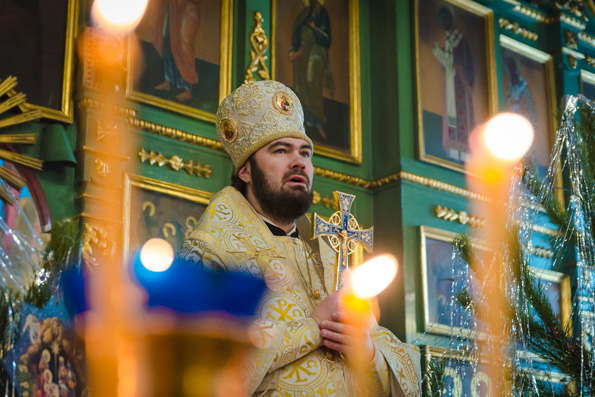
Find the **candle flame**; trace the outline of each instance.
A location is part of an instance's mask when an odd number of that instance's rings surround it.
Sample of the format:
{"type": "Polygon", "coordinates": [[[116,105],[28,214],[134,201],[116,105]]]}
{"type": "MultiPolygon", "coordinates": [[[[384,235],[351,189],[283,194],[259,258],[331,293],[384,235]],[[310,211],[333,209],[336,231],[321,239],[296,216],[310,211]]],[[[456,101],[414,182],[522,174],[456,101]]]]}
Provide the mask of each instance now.
{"type": "Polygon", "coordinates": [[[95,0],[92,9],[92,17],[95,23],[105,29],[118,33],[126,33],[134,30],[139,23],[144,13],[149,0],[95,0]]]}
{"type": "Polygon", "coordinates": [[[370,260],[361,265],[354,270],[351,275],[351,282],[354,294],[358,297],[364,299],[370,298],[377,295],[385,289],[390,284],[397,274],[397,261],[395,257],[391,255],[381,255],[370,260]]]}
{"type": "Polygon", "coordinates": [[[533,143],[534,133],[531,123],[524,117],[520,115],[512,113],[502,113],[490,119],[484,129],[483,138],[485,144],[488,150],[492,155],[501,160],[515,162],[525,155],[533,143]]]}
{"type": "Polygon", "coordinates": [[[140,260],[144,267],[153,272],[162,272],[168,269],[173,262],[174,256],[174,251],[170,244],[165,240],[158,238],[152,238],[143,245],[140,255],[140,260]]]}

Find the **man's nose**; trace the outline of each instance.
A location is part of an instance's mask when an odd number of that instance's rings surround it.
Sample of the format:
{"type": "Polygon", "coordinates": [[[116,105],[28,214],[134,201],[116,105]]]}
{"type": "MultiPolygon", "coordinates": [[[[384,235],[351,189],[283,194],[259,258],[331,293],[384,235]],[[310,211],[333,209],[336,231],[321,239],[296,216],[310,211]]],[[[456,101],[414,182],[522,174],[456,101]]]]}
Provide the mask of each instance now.
{"type": "Polygon", "coordinates": [[[306,165],[306,160],[301,154],[297,153],[292,160],[291,167],[292,168],[298,168],[305,169],[306,165]]]}

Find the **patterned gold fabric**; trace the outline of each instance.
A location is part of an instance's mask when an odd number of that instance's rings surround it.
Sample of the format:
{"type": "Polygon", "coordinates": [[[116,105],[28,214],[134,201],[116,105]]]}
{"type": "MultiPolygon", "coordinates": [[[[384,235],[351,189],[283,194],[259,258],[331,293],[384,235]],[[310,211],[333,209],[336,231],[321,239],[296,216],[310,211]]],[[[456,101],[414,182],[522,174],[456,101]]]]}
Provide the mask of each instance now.
{"type": "MultiPolygon", "coordinates": [[[[269,289],[258,309],[258,319],[253,323],[249,335],[256,348],[251,359],[246,364],[246,383],[251,394],[262,396],[358,396],[350,369],[341,356],[321,346],[320,330],[310,315],[318,303],[332,291],[334,252],[323,242],[309,240],[307,219],[299,219],[300,238],[274,236],[244,197],[232,187],[226,187],[215,195],[199,221],[199,225],[184,244],[179,255],[184,260],[203,261],[207,267],[245,272],[264,279],[269,289]]],[[[369,367],[370,385],[367,395],[421,396],[419,350],[415,347],[402,343],[388,330],[376,324],[371,331],[377,354],[369,367]]]]}
{"type": "Polygon", "coordinates": [[[232,160],[236,171],[241,167],[251,154],[270,142],[283,137],[290,137],[302,139],[308,142],[312,145],[312,141],[306,135],[304,125],[304,115],[300,101],[293,91],[281,83],[269,80],[243,84],[222,101],[219,107],[216,118],[216,126],[218,137],[232,160]]]}

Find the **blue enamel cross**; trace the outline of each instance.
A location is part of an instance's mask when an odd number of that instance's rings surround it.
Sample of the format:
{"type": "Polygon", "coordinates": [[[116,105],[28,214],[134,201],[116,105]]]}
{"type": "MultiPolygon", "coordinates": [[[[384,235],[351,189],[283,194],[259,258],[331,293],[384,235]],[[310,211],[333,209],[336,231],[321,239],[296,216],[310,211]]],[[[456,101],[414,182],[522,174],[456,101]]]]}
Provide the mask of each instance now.
{"type": "Polygon", "coordinates": [[[368,252],[372,250],[373,246],[373,227],[363,230],[361,229],[356,220],[350,212],[355,196],[341,192],[335,191],[334,196],[337,202],[339,210],[330,217],[328,222],[321,218],[318,214],[314,213],[312,219],[312,239],[324,236],[327,236],[332,247],[338,254],[337,258],[334,282],[334,292],[343,287],[342,274],[348,267],[348,255],[355,251],[361,243],[368,252]]]}

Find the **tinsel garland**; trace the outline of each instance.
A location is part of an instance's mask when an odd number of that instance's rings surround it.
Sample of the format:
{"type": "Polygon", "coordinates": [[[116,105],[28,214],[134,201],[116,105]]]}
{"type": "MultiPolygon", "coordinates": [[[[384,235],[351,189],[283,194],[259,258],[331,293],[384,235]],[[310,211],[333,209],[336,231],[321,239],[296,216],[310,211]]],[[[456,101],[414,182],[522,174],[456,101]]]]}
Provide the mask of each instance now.
{"type": "MultiPolygon", "coordinates": [[[[454,313],[453,305],[462,305],[471,315],[461,327],[472,331],[469,338],[463,338],[460,332],[452,332],[449,347],[440,358],[431,360],[426,377],[428,395],[456,394],[453,374],[462,374],[461,355],[470,363],[474,375],[479,372],[480,358],[496,352],[478,352],[478,323],[482,318],[484,300],[481,287],[483,280],[475,280],[473,290],[469,290],[476,266],[504,266],[506,279],[502,281],[502,299],[505,303],[503,316],[510,342],[499,355],[505,357],[504,362],[490,364],[500,366],[514,396],[595,396],[595,205],[595,104],[582,97],[566,97],[547,172],[543,176],[529,158],[524,165],[522,178],[515,183],[510,198],[507,216],[510,234],[508,240],[502,242],[498,257],[502,263],[496,264],[476,263],[473,244],[467,235],[458,236],[453,243],[456,248],[453,258],[453,283],[450,307],[454,313]],[[551,259],[551,269],[574,275],[571,319],[566,327],[555,312],[547,293],[548,284],[536,278],[531,268],[535,244],[533,224],[549,224],[558,230],[559,235],[549,242],[554,254],[551,259]],[[564,193],[566,200],[565,205],[560,202],[557,182],[559,173],[563,173],[567,181],[564,193]]],[[[432,330],[431,326],[417,343],[424,343],[432,330]]],[[[476,391],[480,389],[479,379],[472,387],[476,391]]]]}

